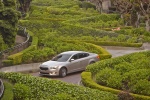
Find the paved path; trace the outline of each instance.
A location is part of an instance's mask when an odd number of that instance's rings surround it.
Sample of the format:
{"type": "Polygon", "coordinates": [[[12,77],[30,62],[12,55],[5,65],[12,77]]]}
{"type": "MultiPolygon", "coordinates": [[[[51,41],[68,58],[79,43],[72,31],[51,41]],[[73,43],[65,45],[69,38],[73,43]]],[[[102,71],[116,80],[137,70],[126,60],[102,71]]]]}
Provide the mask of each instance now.
{"type": "MultiPolygon", "coordinates": [[[[16,45],[21,43],[25,41],[26,41],[26,37],[20,36],[21,35],[16,35],[15,42],[16,45]]],[[[2,58],[4,59],[0,59],[0,67],[2,67],[2,60],[3,60],[8,56],[6,55],[5,54],[6,57],[2,58]]],[[[15,52],[19,51],[17,50],[15,51],[13,52],[15,52]]],[[[20,47],[20,49],[21,49],[21,48],[20,47]]]]}
{"type": "Polygon", "coordinates": [[[108,52],[112,54],[112,57],[123,56],[121,55],[129,54],[134,52],[138,52],[148,50],[150,50],[150,43],[145,43],[141,46],[143,47],[138,48],[132,47],[126,47],[112,46],[103,46],[103,48],[105,48],[108,52]]]}
{"type": "MultiPolygon", "coordinates": [[[[125,47],[111,46],[103,46],[111,55],[112,53],[112,57],[123,56],[121,55],[129,54],[134,52],[138,52],[148,50],[150,50],[150,45],[146,45],[146,50],[144,47],[138,48],[129,47],[125,47]]],[[[63,78],[57,77],[46,77],[52,79],[60,80],[64,82],[75,84],[79,84],[81,79],[81,72],[76,72],[78,73],[74,73],[70,74],[63,78]]],[[[39,77],[37,76],[39,76],[39,72],[34,72],[29,74],[31,74],[31,75],[39,77]]]]}
{"type": "Polygon", "coordinates": [[[26,38],[22,36],[18,35],[16,35],[16,41],[15,42],[16,44],[21,43],[27,40],[26,39],[26,38]]]}
{"type": "Polygon", "coordinates": [[[150,43],[144,43],[142,47],[143,47],[144,50],[150,50],[150,43]]]}

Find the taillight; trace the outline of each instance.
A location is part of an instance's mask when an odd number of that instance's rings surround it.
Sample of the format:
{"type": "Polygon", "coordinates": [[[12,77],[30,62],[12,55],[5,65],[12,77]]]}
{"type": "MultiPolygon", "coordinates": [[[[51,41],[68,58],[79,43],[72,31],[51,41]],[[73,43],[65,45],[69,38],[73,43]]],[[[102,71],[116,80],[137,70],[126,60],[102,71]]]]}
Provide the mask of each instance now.
{"type": "Polygon", "coordinates": [[[100,59],[100,56],[98,54],[97,58],[100,59]]]}

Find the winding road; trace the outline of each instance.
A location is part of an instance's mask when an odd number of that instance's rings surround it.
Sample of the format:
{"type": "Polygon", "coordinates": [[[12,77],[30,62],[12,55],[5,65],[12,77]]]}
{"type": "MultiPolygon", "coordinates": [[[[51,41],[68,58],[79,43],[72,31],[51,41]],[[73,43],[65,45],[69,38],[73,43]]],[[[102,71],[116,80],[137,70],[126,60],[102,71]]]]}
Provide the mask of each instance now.
{"type": "MultiPolygon", "coordinates": [[[[147,44],[143,44],[143,46],[139,48],[127,47],[120,47],[114,46],[116,47],[112,46],[103,46],[103,48],[105,48],[111,55],[112,53],[112,57],[123,56],[121,55],[129,54],[134,52],[138,52],[148,50],[150,50],[150,43],[145,43],[147,44]]],[[[79,85],[81,78],[81,73],[83,72],[78,72],[70,74],[63,78],[57,77],[45,77],[43,78],[48,78],[52,79],[61,80],[61,81],[73,84],[78,84],[79,85]]],[[[34,76],[40,77],[39,74],[39,72],[35,72],[37,73],[29,73],[34,76]]]]}

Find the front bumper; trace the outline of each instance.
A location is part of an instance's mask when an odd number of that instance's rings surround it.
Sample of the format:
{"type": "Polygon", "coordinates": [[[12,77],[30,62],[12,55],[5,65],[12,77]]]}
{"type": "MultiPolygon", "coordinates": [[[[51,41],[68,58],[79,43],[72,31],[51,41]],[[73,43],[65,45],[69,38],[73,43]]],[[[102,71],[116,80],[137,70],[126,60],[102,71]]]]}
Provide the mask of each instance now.
{"type": "Polygon", "coordinates": [[[41,68],[39,73],[40,75],[49,76],[59,76],[59,70],[57,69],[53,69],[41,70],[41,68]]]}

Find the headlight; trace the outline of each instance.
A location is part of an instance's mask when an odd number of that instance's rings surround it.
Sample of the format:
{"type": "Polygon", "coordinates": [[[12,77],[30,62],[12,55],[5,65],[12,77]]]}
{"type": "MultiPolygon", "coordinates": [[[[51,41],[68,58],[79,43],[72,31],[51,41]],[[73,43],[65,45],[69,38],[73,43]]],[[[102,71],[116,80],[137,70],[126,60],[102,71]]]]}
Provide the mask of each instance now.
{"type": "Polygon", "coordinates": [[[48,69],[55,69],[60,66],[53,66],[48,69]]]}

